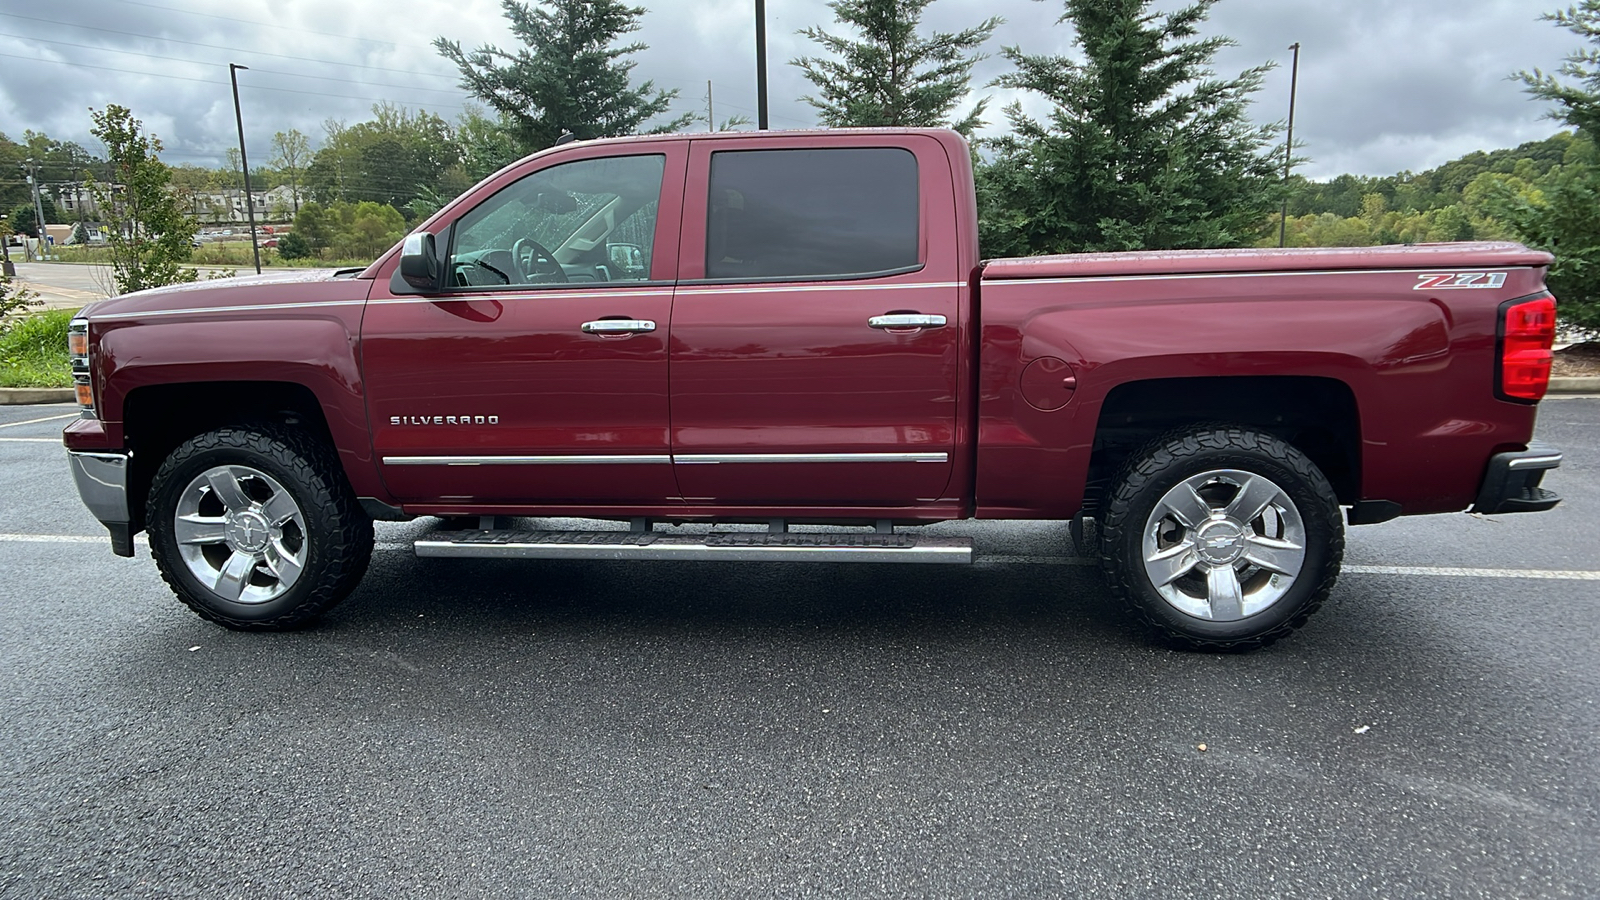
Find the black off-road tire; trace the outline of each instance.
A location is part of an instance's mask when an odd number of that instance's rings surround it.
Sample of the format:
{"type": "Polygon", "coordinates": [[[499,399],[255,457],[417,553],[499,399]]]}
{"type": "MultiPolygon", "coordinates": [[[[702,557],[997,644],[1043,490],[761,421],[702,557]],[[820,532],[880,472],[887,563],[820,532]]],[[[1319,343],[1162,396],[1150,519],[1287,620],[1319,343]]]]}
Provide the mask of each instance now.
{"type": "Polygon", "coordinates": [[[1302,626],[1329,596],[1338,576],[1344,549],[1343,525],[1336,494],[1318,467],[1297,449],[1271,434],[1235,427],[1214,425],[1182,428],[1155,439],[1133,455],[1117,475],[1099,527],[1101,564],[1111,592],[1168,644],[1183,649],[1213,652],[1241,652],[1265,647],[1302,626]],[[1222,470],[1237,470],[1268,478],[1294,503],[1305,529],[1305,553],[1299,574],[1283,596],[1262,611],[1230,621],[1216,621],[1187,614],[1162,597],[1145,566],[1144,531],[1158,501],[1187,479],[1222,470]]]}
{"type": "Polygon", "coordinates": [[[231,629],[250,631],[286,631],[306,626],[349,595],[360,582],[370,561],[374,540],[372,519],[361,509],[331,448],[300,430],[272,423],[221,428],[189,439],[170,454],[154,476],[148,496],[147,515],[150,548],[161,575],[180,600],[200,616],[231,629]],[[264,602],[242,603],[223,597],[198,579],[181,556],[175,532],[175,516],[180,496],[199,475],[221,465],[249,467],[277,481],[297,504],[305,526],[299,536],[306,556],[298,578],[280,595],[264,602]]]}

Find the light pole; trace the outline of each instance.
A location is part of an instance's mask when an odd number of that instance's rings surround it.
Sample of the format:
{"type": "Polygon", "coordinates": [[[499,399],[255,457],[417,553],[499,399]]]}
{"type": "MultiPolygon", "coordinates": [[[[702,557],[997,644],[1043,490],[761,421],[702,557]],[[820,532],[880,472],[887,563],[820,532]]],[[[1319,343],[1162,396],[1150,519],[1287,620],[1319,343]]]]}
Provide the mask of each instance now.
{"type": "Polygon", "coordinates": [[[767,91],[766,39],[765,16],[765,0],[755,0],[756,36],[757,87],[758,97],[758,130],[769,130],[767,91]]]}
{"type": "Polygon", "coordinates": [[[1293,52],[1290,101],[1286,140],[1285,177],[1285,191],[1280,222],[1280,248],[1286,247],[1286,236],[1288,205],[1288,181],[1292,167],[1293,131],[1298,72],[1298,63],[1301,44],[1296,42],[1289,47],[1293,52]]]}
{"type": "Polygon", "coordinates": [[[253,208],[245,143],[239,100],[236,72],[240,70],[247,70],[248,67],[230,63],[230,77],[238,131],[246,210],[250,228],[252,250],[256,274],[262,274],[257,239],[257,232],[253,208]]]}

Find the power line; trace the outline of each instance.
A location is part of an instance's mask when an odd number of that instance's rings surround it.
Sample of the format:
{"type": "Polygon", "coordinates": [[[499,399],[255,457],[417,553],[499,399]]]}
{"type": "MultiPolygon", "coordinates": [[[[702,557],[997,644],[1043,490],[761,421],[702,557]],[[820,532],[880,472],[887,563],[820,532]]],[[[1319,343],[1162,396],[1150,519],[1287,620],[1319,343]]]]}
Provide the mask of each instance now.
{"type": "MultiPolygon", "coordinates": [[[[173,75],[162,73],[147,72],[71,62],[66,60],[57,60],[0,53],[0,57],[71,66],[75,68],[92,69],[144,76],[162,78],[214,85],[225,85],[227,82],[173,75]]],[[[378,103],[396,102],[386,98],[365,97],[283,88],[277,88],[259,85],[244,85],[246,89],[355,100],[378,103]]],[[[463,104],[424,103],[409,103],[402,105],[466,110],[467,106],[463,104]]]]}
{"type": "Polygon", "coordinates": [[[350,35],[316,31],[296,26],[288,26],[254,20],[249,20],[144,2],[140,0],[119,0],[123,3],[133,5],[251,25],[292,31],[298,34],[312,34],[383,45],[398,48],[403,45],[392,42],[350,35]]]}
{"type": "Polygon", "coordinates": [[[347,63],[237,48],[125,31],[53,20],[37,17],[8,14],[10,18],[34,21],[64,27],[78,28],[150,40],[163,41],[224,51],[233,54],[247,54],[323,64],[343,66],[412,75],[440,78],[451,78],[452,76],[351,63],[347,63]]]}
{"type": "MultiPolygon", "coordinates": [[[[111,52],[159,60],[200,65],[222,65],[222,63],[207,63],[203,61],[146,53],[115,48],[44,39],[4,32],[0,32],[0,37],[11,37],[33,42],[59,45],[101,52],[111,52]]],[[[300,78],[332,81],[366,86],[389,87],[413,90],[460,95],[465,92],[459,88],[447,89],[435,89],[401,84],[368,82],[332,77],[254,68],[253,72],[300,78]]]]}

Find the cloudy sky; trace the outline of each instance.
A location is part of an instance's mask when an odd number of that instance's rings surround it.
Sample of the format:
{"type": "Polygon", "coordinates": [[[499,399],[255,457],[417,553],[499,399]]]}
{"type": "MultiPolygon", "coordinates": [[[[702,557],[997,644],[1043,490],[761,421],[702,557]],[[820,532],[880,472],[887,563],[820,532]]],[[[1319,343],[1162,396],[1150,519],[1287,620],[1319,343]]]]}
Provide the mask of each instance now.
{"type": "MultiPolygon", "coordinates": [[[[114,102],[129,107],[165,142],[167,162],[218,165],[237,140],[226,64],[233,61],[251,68],[239,75],[248,149],[257,165],[266,163],[272,133],[296,127],[319,144],[326,120],[361,121],[375,101],[387,100],[454,118],[469,101],[452,67],[429,46],[440,34],[467,46],[512,44],[498,0],[64,0],[39,5],[5,0],[0,17],[0,131],[16,140],[26,128],[101,150],[89,133],[88,109],[114,102]]],[[[1302,171],[1321,179],[1345,172],[1375,175],[1428,168],[1472,150],[1506,147],[1548,136],[1559,127],[1506,76],[1519,69],[1553,69],[1581,40],[1539,17],[1555,0],[1221,0],[1207,25],[1239,43],[1218,58],[1224,75],[1269,59],[1281,64],[1258,97],[1254,115],[1262,122],[1283,120],[1288,108],[1290,43],[1303,46],[1295,133],[1311,160],[1302,171]]],[[[651,46],[637,57],[636,76],[679,91],[676,109],[704,111],[707,80],[713,82],[717,119],[740,113],[755,118],[752,0],[656,0],[635,37],[651,46]]],[[[935,0],[923,25],[952,31],[997,13],[1005,18],[974,81],[980,85],[1006,70],[998,49],[1015,44],[1030,53],[1073,53],[1071,27],[1057,24],[1061,4],[1031,0],[935,0]]],[[[825,0],[767,0],[772,127],[803,128],[816,120],[801,99],[810,86],[787,61],[816,48],[794,31],[815,24],[833,27],[825,0]]],[[[991,121],[1010,97],[1004,92],[981,90],[993,96],[991,121]]]]}

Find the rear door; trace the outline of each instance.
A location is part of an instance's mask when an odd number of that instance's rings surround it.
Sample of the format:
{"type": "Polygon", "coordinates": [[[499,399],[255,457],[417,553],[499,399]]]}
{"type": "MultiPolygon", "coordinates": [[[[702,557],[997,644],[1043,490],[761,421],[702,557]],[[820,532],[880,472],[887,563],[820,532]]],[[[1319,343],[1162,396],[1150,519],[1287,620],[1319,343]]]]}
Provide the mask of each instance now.
{"type": "Polygon", "coordinates": [[[960,277],[953,228],[955,200],[944,148],[931,138],[901,135],[806,136],[786,139],[695,141],[691,151],[678,289],[675,293],[671,352],[673,465],[685,502],[729,506],[804,507],[919,507],[940,500],[950,480],[956,437],[960,277]]]}

